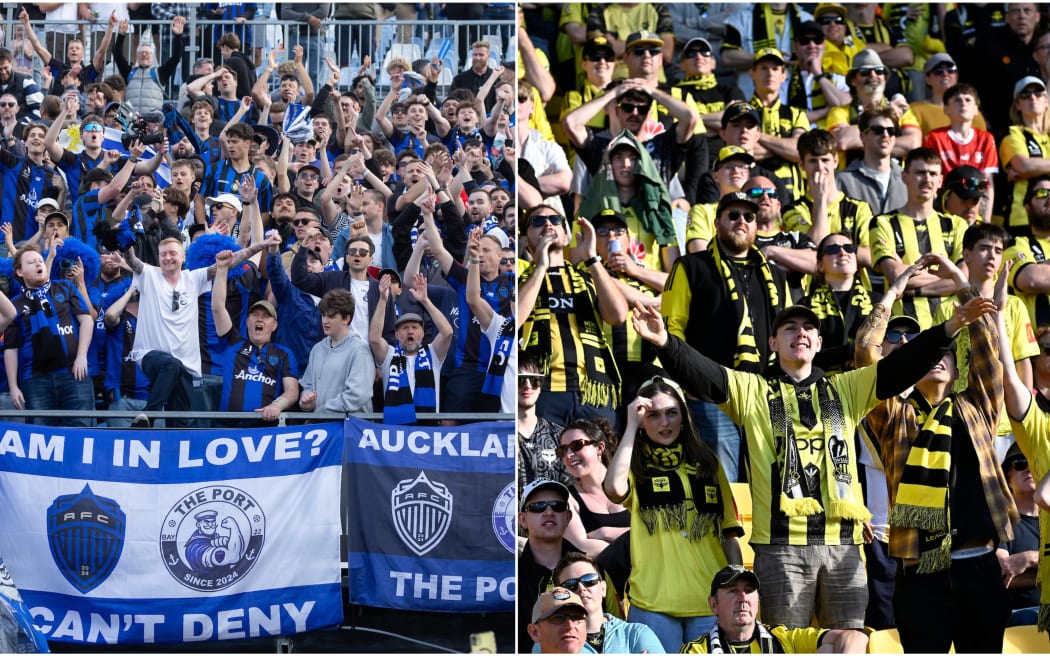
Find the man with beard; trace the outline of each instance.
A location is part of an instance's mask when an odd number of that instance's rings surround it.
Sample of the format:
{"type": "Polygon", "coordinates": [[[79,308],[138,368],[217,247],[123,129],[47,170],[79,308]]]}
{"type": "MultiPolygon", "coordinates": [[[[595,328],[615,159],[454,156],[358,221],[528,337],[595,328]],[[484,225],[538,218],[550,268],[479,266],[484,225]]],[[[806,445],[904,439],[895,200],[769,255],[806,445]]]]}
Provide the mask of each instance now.
{"type": "Polygon", "coordinates": [[[1016,237],[1014,243],[1004,254],[1004,261],[1011,261],[1015,263],[1009,274],[1012,292],[1020,297],[1025,302],[1033,327],[1050,324],[1050,263],[1047,258],[1050,253],[1050,176],[1044,176],[1030,181],[1024,199],[1024,205],[1032,232],[1032,237],[1022,236],[1016,237]]]}
{"type": "MultiPolygon", "coordinates": [[[[784,272],[769,262],[755,246],[757,204],[747,193],[735,192],[725,195],[718,203],[715,222],[716,238],[704,252],[686,254],[675,262],[664,289],[661,310],[670,332],[719,364],[736,370],[761,373],[771,361],[770,341],[773,318],[791,302],[784,272]]],[[[741,480],[740,453],[741,442],[739,430],[716,404],[689,399],[688,403],[700,434],[716,452],[730,482],[741,480]]]]}
{"type": "Polygon", "coordinates": [[[804,276],[815,272],[817,263],[816,245],[808,235],[799,231],[788,231],[781,229],[781,206],[776,194],[774,183],[769,177],[755,176],[746,181],[741,190],[757,204],[755,246],[762,252],[768,262],[774,264],[783,271],[787,279],[793,300],[798,300],[803,296],[805,291],[802,287],[804,276]]]}
{"type": "MultiPolygon", "coordinates": [[[[962,257],[963,234],[968,226],[962,218],[934,211],[934,201],[941,186],[942,165],[938,152],[925,148],[917,148],[909,153],[905,161],[902,178],[908,189],[908,200],[903,207],[891,213],[879,216],[871,225],[870,242],[872,267],[885,276],[887,285],[892,284],[903,271],[926,253],[939,253],[946,256],[950,262],[958,262],[962,257]]],[[[932,325],[934,315],[944,296],[949,296],[955,292],[953,283],[929,272],[919,272],[910,278],[904,295],[894,306],[894,314],[906,314],[916,319],[924,329],[932,325]]]]}
{"type": "Polygon", "coordinates": [[[827,128],[836,138],[839,150],[847,153],[847,162],[861,155],[863,144],[857,124],[860,114],[892,104],[900,113],[899,131],[892,155],[901,159],[911,150],[921,145],[922,135],[918,120],[901,97],[891,102],[885,97],[888,69],[875,51],[866,49],[856,54],[846,80],[855,91],[856,102],[847,106],[836,107],[829,111],[827,119],[827,128]],[[855,151],[852,155],[847,151],[855,151]]]}
{"type": "Polygon", "coordinates": [[[416,424],[416,412],[431,413],[440,411],[440,372],[452,338],[452,326],[428,297],[425,277],[417,272],[413,286],[407,291],[431,318],[439,332],[429,344],[423,345],[424,331],[423,319],[419,314],[407,312],[396,318],[394,329],[396,344],[392,345],[383,338],[386,310],[391,294],[392,275],[382,275],[379,285],[380,300],[369,326],[369,341],[376,364],[379,367],[385,392],[383,409],[384,423],[399,425],[416,424]]]}
{"type": "Polygon", "coordinates": [[[18,110],[17,115],[20,121],[39,118],[39,111],[44,95],[32,77],[21,73],[14,72],[11,52],[5,48],[0,48],[0,94],[10,94],[15,97],[18,110]]]}

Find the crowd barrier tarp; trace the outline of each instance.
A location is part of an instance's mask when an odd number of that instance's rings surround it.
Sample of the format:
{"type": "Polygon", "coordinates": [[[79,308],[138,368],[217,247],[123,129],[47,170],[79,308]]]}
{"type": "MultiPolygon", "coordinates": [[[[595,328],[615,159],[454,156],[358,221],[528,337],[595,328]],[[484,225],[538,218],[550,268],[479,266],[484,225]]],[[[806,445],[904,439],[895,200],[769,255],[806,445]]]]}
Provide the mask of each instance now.
{"type": "Polygon", "coordinates": [[[349,417],[346,422],[346,455],[349,496],[347,509],[349,597],[351,603],[398,609],[449,612],[506,612],[514,609],[515,587],[514,578],[516,522],[514,463],[516,439],[513,422],[489,422],[450,427],[417,427],[382,425],[349,417]]]}
{"type": "Polygon", "coordinates": [[[336,626],[342,623],[339,540],[341,532],[339,506],[343,426],[337,423],[285,428],[191,431],[129,431],[58,428],[0,423],[0,550],[39,629],[50,641],[119,644],[170,643],[277,636],[336,626]]]}

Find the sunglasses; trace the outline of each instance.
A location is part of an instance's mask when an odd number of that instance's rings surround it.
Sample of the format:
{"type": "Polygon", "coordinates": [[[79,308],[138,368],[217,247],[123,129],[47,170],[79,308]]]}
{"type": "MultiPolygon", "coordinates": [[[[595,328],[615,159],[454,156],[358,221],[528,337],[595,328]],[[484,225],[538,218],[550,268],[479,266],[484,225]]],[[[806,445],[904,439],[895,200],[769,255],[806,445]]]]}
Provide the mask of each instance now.
{"type": "Polygon", "coordinates": [[[777,196],[777,190],[774,188],[755,187],[748,189],[746,193],[752,198],[757,199],[761,198],[764,195],[771,199],[776,198],[777,196]]]}
{"type": "Polygon", "coordinates": [[[860,75],[864,77],[869,77],[874,74],[885,77],[887,73],[886,67],[864,67],[857,70],[860,75]]]}
{"type": "Polygon", "coordinates": [[[177,312],[180,307],[180,295],[177,290],[173,290],[172,295],[173,293],[172,300],[172,312],[177,312]]]}
{"type": "Polygon", "coordinates": [[[824,255],[838,255],[843,252],[850,254],[855,254],[858,249],[856,245],[847,243],[845,244],[830,244],[825,247],[824,251],[824,255]]]}
{"type": "Polygon", "coordinates": [[[368,248],[346,248],[346,256],[366,256],[371,254],[368,248]]]}
{"type": "Polygon", "coordinates": [[[596,572],[592,572],[583,575],[580,577],[566,580],[557,585],[574,592],[578,590],[581,584],[585,587],[590,588],[598,585],[601,581],[601,577],[596,572]]]}
{"type": "Polygon", "coordinates": [[[833,16],[825,16],[819,19],[819,23],[824,26],[834,24],[845,24],[845,18],[841,16],[835,15],[833,16]]]}
{"type": "Polygon", "coordinates": [[[213,211],[222,209],[227,208],[232,208],[233,206],[229,204],[225,203],[215,203],[211,206],[213,211]]]}
{"type": "Polygon", "coordinates": [[[546,500],[530,502],[524,506],[527,512],[538,514],[545,512],[548,508],[555,512],[566,512],[568,508],[568,502],[561,500],[546,500]]]}
{"type": "Polygon", "coordinates": [[[958,72],[957,66],[938,66],[930,71],[930,74],[938,76],[948,74],[954,74],[958,72]]]}
{"type": "Polygon", "coordinates": [[[742,219],[745,223],[753,223],[756,219],[756,215],[754,212],[748,211],[731,210],[726,215],[729,220],[733,222],[738,221],[742,219]]]}
{"type": "Polygon", "coordinates": [[[683,53],[683,59],[689,59],[693,58],[697,56],[701,56],[706,58],[714,56],[712,52],[708,50],[695,49],[691,49],[683,53]]]}
{"type": "Polygon", "coordinates": [[[596,235],[603,237],[606,237],[610,235],[619,235],[627,233],[627,228],[620,226],[603,226],[596,229],[596,235]]]}
{"type": "Polygon", "coordinates": [[[577,453],[587,446],[595,443],[593,440],[581,438],[564,445],[559,445],[555,450],[557,457],[562,458],[570,451],[577,453]]]}
{"type": "Polygon", "coordinates": [[[593,53],[584,59],[594,62],[601,61],[613,62],[616,58],[613,53],[603,52],[593,53]]]}
{"type": "Polygon", "coordinates": [[[299,227],[308,225],[314,221],[313,219],[294,219],[291,223],[295,226],[299,226],[299,227]]]}
{"type": "Polygon", "coordinates": [[[914,340],[918,334],[917,332],[911,332],[889,331],[885,337],[888,342],[892,344],[897,344],[902,342],[906,338],[909,342],[914,340]]]}
{"type": "Polygon", "coordinates": [[[1032,192],[1030,198],[1043,200],[1050,197],[1050,188],[1040,188],[1032,192]]]}
{"type": "Polygon", "coordinates": [[[302,173],[297,176],[304,180],[316,180],[320,177],[316,174],[312,173],[302,173]]]}
{"type": "Polygon", "coordinates": [[[970,177],[958,179],[954,184],[967,191],[979,191],[984,192],[989,188],[989,184],[986,178],[970,177]]]}
{"type": "Polygon", "coordinates": [[[519,374],[518,376],[519,386],[524,387],[529,387],[529,386],[538,388],[542,386],[544,378],[542,375],[526,374],[519,374]]]}
{"type": "Polygon", "coordinates": [[[870,126],[865,132],[881,137],[886,136],[896,137],[899,136],[899,129],[894,126],[870,126]]]}
{"type": "Polygon", "coordinates": [[[812,35],[810,36],[803,36],[798,39],[798,44],[802,46],[811,45],[815,44],[818,45],[823,44],[825,39],[821,36],[812,35]]]}
{"type": "Polygon", "coordinates": [[[501,258],[500,261],[500,265],[506,266],[513,265],[517,262],[516,261],[515,258],[501,258]]]}
{"type": "Polygon", "coordinates": [[[622,102],[618,106],[623,112],[629,115],[635,113],[643,114],[647,112],[649,107],[648,105],[622,102]]]}
{"type": "Polygon", "coordinates": [[[639,57],[643,56],[647,54],[654,57],[662,54],[662,47],[636,47],[631,49],[632,55],[639,57]]]}
{"type": "Polygon", "coordinates": [[[560,215],[556,214],[552,215],[548,214],[549,215],[535,215],[531,217],[530,222],[531,227],[544,227],[548,222],[553,226],[557,226],[562,225],[565,219],[560,215]]]}
{"type": "MultiPolygon", "coordinates": [[[[1029,468],[1029,460],[1025,457],[1022,456],[1013,458],[1004,463],[1004,466],[1015,471],[1023,471],[1029,468]]],[[[563,583],[562,586],[571,590],[575,589],[563,583]]]]}
{"type": "Polygon", "coordinates": [[[586,615],[576,612],[559,612],[552,615],[543,621],[551,624],[557,626],[563,625],[567,622],[582,622],[586,620],[586,615]]]}
{"type": "Polygon", "coordinates": [[[7,108],[15,107],[18,105],[17,104],[13,102],[0,102],[0,107],[9,107],[7,108]]]}
{"type": "Polygon", "coordinates": [[[84,126],[83,132],[100,132],[104,129],[102,126],[96,123],[91,123],[84,126]]]}
{"type": "Polygon", "coordinates": [[[1046,89],[1025,89],[1019,94],[1018,94],[1021,99],[1030,99],[1034,97],[1041,97],[1046,95],[1046,89]]]}

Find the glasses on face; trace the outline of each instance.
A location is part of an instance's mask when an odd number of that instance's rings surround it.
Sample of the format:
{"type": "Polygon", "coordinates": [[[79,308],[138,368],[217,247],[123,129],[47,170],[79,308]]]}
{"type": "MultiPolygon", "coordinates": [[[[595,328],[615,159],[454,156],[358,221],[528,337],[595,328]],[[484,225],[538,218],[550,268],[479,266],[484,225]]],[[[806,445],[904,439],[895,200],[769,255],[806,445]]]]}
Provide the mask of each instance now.
{"type": "Polygon", "coordinates": [[[177,290],[173,290],[172,295],[173,293],[172,300],[172,312],[177,312],[180,307],[180,295],[177,290]]]}
{"type": "Polygon", "coordinates": [[[622,102],[618,106],[624,113],[629,115],[636,113],[641,114],[646,113],[648,109],[648,105],[622,102]]]}
{"type": "Polygon", "coordinates": [[[563,216],[556,214],[548,214],[544,215],[535,215],[531,217],[530,222],[531,227],[536,227],[534,228],[542,227],[549,223],[553,226],[559,226],[565,221],[563,216]]]}
{"type": "Polygon", "coordinates": [[[869,134],[873,134],[880,138],[885,136],[894,137],[899,136],[899,129],[894,126],[883,126],[875,125],[869,127],[865,132],[869,134]]]}
{"type": "Polygon", "coordinates": [[[856,245],[848,243],[843,244],[830,244],[825,247],[824,251],[824,255],[831,255],[836,256],[843,252],[850,254],[855,254],[858,250],[856,245]]]}
{"type": "Polygon", "coordinates": [[[4,101],[6,102],[0,102],[0,107],[11,108],[15,107],[18,105],[14,102],[4,101]]]}
{"type": "Polygon", "coordinates": [[[515,264],[516,262],[515,258],[506,257],[508,258],[500,258],[500,266],[510,266],[515,264]]]}
{"type": "Polygon", "coordinates": [[[858,69],[858,73],[863,77],[869,77],[874,74],[880,76],[885,77],[887,73],[886,67],[880,66],[878,67],[863,67],[858,69]]]}
{"type": "Polygon", "coordinates": [[[823,36],[810,35],[801,37],[798,40],[799,45],[804,46],[816,44],[816,45],[820,45],[824,43],[824,39],[823,36]]]}
{"type": "Polygon", "coordinates": [[[890,331],[886,335],[886,341],[892,344],[899,344],[905,339],[909,342],[914,340],[918,334],[917,332],[890,331]]]}
{"type": "Polygon", "coordinates": [[[525,505],[525,510],[528,512],[538,514],[545,512],[548,508],[555,512],[566,512],[568,508],[567,502],[563,500],[544,500],[531,502],[525,505]]]}
{"type": "Polygon", "coordinates": [[[729,221],[734,222],[738,221],[742,219],[745,223],[753,223],[756,219],[756,213],[749,211],[730,210],[726,215],[729,221]]]}
{"type": "Polygon", "coordinates": [[[84,126],[83,132],[100,132],[103,130],[102,126],[96,123],[91,123],[84,126]]]}
{"type": "Polygon", "coordinates": [[[622,226],[603,226],[596,229],[596,236],[605,237],[612,235],[616,236],[626,234],[627,229],[622,226]]]}
{"type": "Polygon", "coordinates": [[[753,187],[748,189],[746,193],[753,199],[759,199],[764,195],[771,199],[778,197],[776,188],[753,187]]]}
{"type": "Polygon", "coordinates": [[[585,59],[593,62],[602,61],[610,62],[614,62],[616,58],[613,53],[603,52],[598,52],[587,56],[585,59]]]}
{"type": "Polygon", "coordinates": [[[293,226],[301,227],[308,225],[313,222],[313,219],[294,219],[292,222],[293,226]]]}
{"type": "Polygon", "coordinates": [[[570,451],[577,453],[587,446],[595,443],[593,440],[581,438],[573,441],[567,444],[559,445],[555,450],[557,457],[562,458],[570,451]]]}
{"type": "Polygon", "coordinates": [[[214,211],[223,209],[228,208],[232,208],[232,205],[230,205],[226,203],[216,203],[212,205],[212,210],[214,211]]]}
{"type": "MultiPolygon", "coordinates": [[[[1018,456],[1010,459],[1005,464],[1006,467],[1016,471],[1023,471],[1029,469],[1029,462],[1027,458],[1022,456],[1018,456]]],[[[568,586],[562,583],[563,587],[568,587],[568,586]]],[[[573,587],[568,589],[573,590],[573,587]]]]}
{"type": "Polygon", "coordinates": [[[835,24],[845,24],[845,18],[841,16],[837,15],[832,15],[830,16],[824,16],[819,19],[819,23],[824,26],[835,24]]]}
{"type": "Polygon", "coordinates": [[[582,622],[586,620],[586,615],[576,612],[559,612],[552,615],[545,620],[544,621],[553,625],[559,626],[571,621],[572,622],[582,622]]]}
{"type": "Polygon", "coordinates": [[[955,74],[959,71],[956,66],[948,65],[939,65],[930,71],[930,74],[938,76],[949,74],[955,74]]]}
{"type": "Polygon", "coordinates": [[[519,374],[518,379],[520,387],[532,387],[539,388],[542,386],[544,377],[542,375],[530,374],[519,374]]]}
{"type": "Polygon", "coordinates": [[[1020,98],[1025,100],[1030,99],[1034,97],[1043,97],[1047,93],[1045,89],[1024,89],[1019,95],[1020,98]]]}
{"type": "Polygon", "coordinates": [[[963,190],[970,191],[979,191],[984,192],[989,188],[989,184],[986,178],[972,177],[958,179],[954,184],[960,186],[963,190]]]}
{"type": "Polygon", "coordinates": [[[653,46],[649,47],[635,47],[631,49],[632,54],[637,57],[641,57],[647,54],[654,57],[662,54],[662,48],[653,46]]]}
{"type": "Polygon", "coordinates": [[[577,578],[568,579],[557,585],[568,589],[573,592],[577,592],[581,584],[585,587],[590,588],[598,585],[601,581],[601,577],[596,572],[592,572],[583,575],[577,578]]]}
{"type": "Polygon", "coordinates": [[[1050,197],[1050,188],[1038,188],[1031,194],[1031,198],[1034,199],[1044,200],[1050,197]]]}
{"type": "Polygon", "coordinates": [[[346,255],[351,256],[366,256],[370,255],[369,249],[365,248],[347,248],[346,255]]]}
{"type": "Polygon", "coordinates": [[[314,173],[301,173],[298,177],[306,181],[316,180],[320,177],[314,173]]]}
{"type": "Polygon", "coordinates": [[[691,49],[684,52],[683,55],[683,59],[691,59],[697,56],[708,58],[713,56],[712,52],[708,50],[696,49],[691,49]]]}

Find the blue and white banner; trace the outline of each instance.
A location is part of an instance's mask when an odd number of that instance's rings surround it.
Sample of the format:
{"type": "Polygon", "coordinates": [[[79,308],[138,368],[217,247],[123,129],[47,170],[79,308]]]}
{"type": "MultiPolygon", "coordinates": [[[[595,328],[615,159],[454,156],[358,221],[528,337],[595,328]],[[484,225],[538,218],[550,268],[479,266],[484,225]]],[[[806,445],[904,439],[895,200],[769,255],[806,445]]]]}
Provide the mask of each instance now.
{"type": "Polygon", "coordinates": [[[516,517],[514,465],[516,438],[513,422],[494,422],[451,427],[386,426],[351,418],[346,421],[346,454],[349,495],[348,510],[348,544],[349,594],[351,603],[399,609],[451,612],[497,612],[514,610],[516,517]]]}
{"type": "Polygon", "coordinates": [[[169,643],[277,636],[336,626],[342,622],[339,503],[343,425],[336,424],[246,430],[170,431],[107,431],[0,424],[0,551],[39,629],[51,641],[116,644],[169,643]]]}

